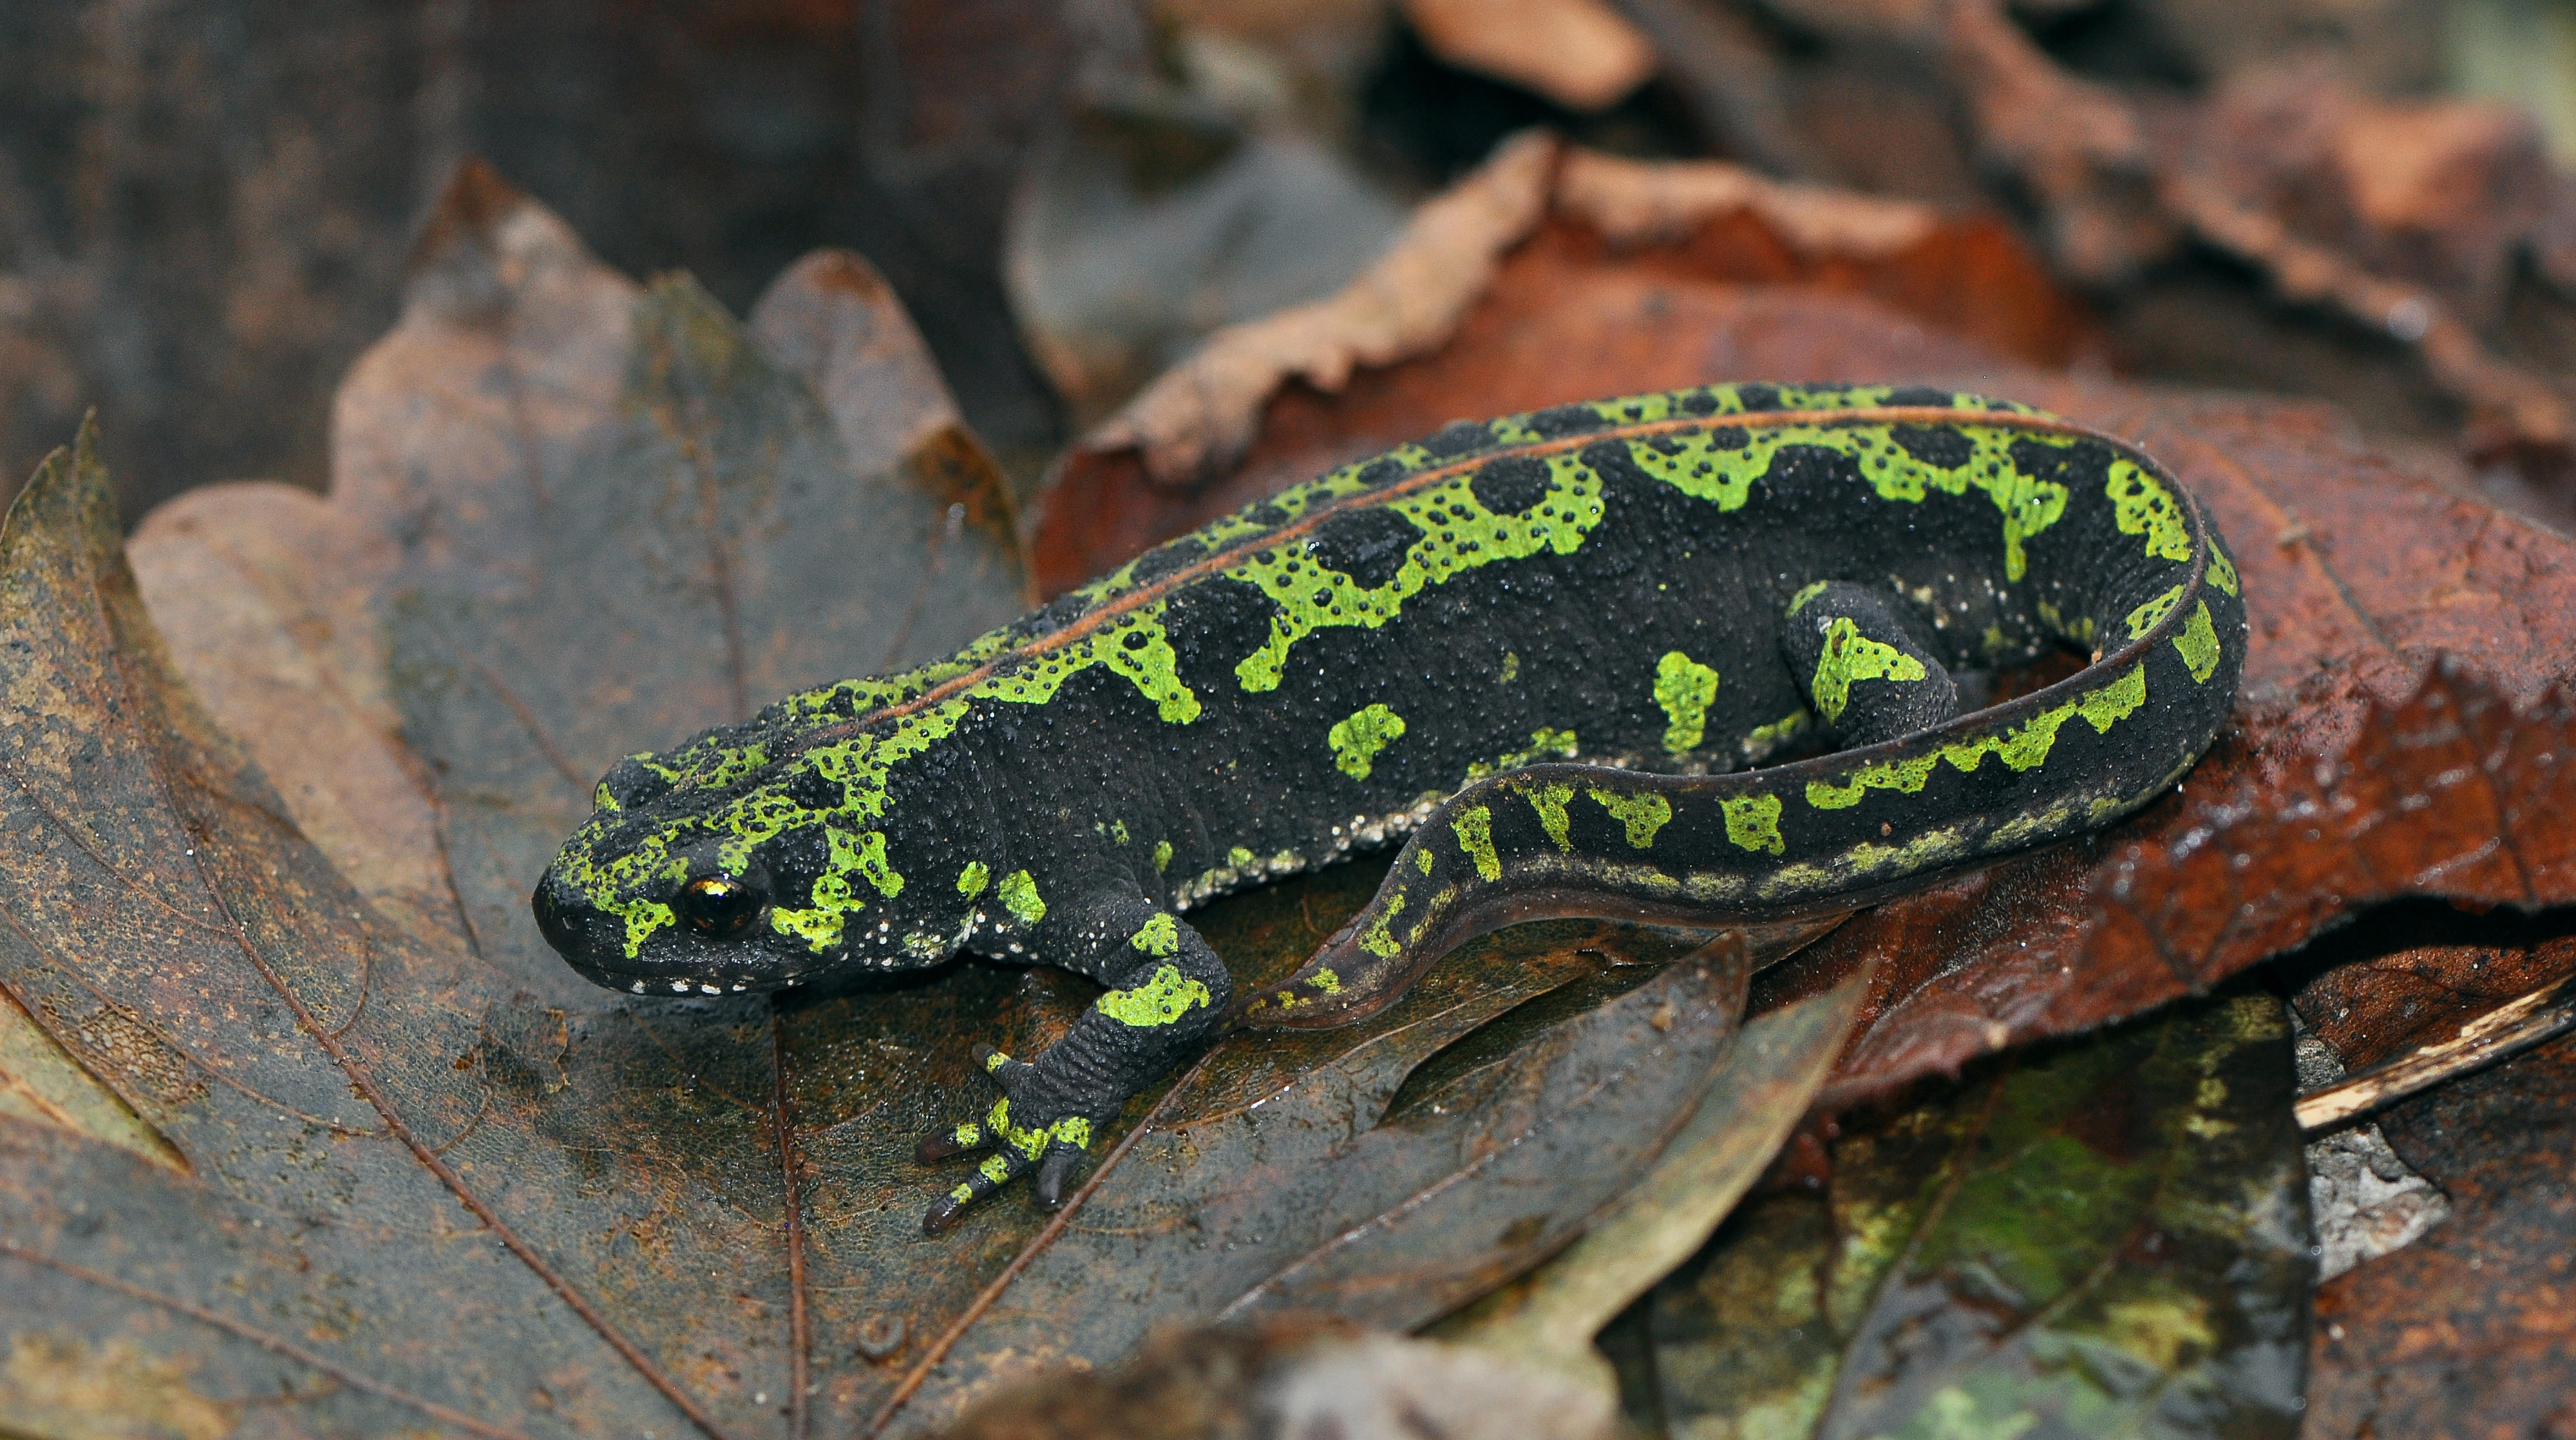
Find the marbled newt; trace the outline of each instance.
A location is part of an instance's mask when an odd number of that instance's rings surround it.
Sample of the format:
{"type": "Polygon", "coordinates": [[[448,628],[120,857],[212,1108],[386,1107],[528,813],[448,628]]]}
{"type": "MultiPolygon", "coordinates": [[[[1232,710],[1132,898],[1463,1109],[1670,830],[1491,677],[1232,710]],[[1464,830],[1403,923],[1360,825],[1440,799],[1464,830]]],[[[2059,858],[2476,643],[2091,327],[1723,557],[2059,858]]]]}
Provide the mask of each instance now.
{"type": "Polygon", "coordinates": [[[1438,957],[1475,935],[1533,917],[1590,916],[1704,924],[1844,911],[2006,852],[2111,822],[2173,785],[2229,713],[2246,642],[2237,573],[2201,505],[2140,451],[2018,404],[1922,389],[1738,385],[1575,404],[1446,430],[1328,474],[1166,544],[934,664],[792,694],[748,720],[615,765],[533,897],[543,932],[580,973],[642,994],[720,994],[939,965],[957,952],[1069,968],[1106,988],[1065,1037],[1029,1062],[984,1054],[1002,1100],[922,1145],[924,1159],[991,1151],[925,1218],[929,1230],[1027,1170],[1050,1205],[1123,1103],[1238,1014],[1255,1024],[1339,1024],[1384,1006],[1438,957]],[[1180,914],[1208,898],[1402,840],[1373,902],[1291,979],[1233,1007],[1228,971],[1180,914]],[[2061,646],[2091,657],[2078,674],[1966,715],[1952,674],[2019,664],[2061,646]]]}

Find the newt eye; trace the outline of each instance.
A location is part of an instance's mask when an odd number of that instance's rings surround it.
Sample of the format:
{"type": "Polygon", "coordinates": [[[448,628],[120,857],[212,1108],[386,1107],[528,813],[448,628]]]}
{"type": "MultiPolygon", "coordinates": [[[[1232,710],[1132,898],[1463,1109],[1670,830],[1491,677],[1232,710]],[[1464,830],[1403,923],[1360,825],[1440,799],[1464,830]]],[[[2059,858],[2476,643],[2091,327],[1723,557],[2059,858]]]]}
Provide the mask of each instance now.
{"type": "Polygon", "coordinates": [[[687,883],[674,904],[681,919],[696,933],[715,938],[728,938],[744,932],[763,907],[759,895],[749,886],[737,880],[705,876],[687,883]]]}

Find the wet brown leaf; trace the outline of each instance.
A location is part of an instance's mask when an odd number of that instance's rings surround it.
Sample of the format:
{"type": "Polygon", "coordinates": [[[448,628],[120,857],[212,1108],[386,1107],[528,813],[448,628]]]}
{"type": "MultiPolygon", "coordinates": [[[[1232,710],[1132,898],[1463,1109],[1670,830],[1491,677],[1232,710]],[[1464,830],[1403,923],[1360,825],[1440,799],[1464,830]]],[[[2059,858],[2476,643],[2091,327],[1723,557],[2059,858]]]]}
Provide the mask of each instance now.
{"type": "Polygon", "coordinates": [[[2419,1048],[2457,1039],[2464,1025],[2576,972],[2576,938],[2562,933],[2566,916],[2523,917],[2511,912],[2472,918],[2446,906],[2427,906],[2375,915],[2371,926],[2333,933],[2301,954],[2302,966],[2317,972],[2292,995],[2301,1016],[2350,1071],[2360,1071],[2419,1048]]]}
{"type": "Polygon", "coordinates": [[[2568,1241],[2576,1223],[2576,1036],[2564,1036],[2503,1065],[2399,1104],[2379,1117],[2391,1146],[2449,1195],[2451,1215],[2408,1247],[2364,1263],[2325,1285],[2318,1294],[2305,1434],[2322,1440],[2401,1435],[2448,1440],[2507,1435],[2553,1440],[2576,1433],[2576,1407],[2566,1380],[2576,1369],[2576,1287],[2568,1241]]]}

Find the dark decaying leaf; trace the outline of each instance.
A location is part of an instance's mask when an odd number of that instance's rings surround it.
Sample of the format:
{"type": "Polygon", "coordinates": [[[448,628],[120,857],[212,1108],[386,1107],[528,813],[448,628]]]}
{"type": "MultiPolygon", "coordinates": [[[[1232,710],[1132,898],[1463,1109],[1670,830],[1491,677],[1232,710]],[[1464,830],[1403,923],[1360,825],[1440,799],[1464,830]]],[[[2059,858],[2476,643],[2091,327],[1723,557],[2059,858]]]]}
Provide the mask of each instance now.
{"type": "Polygon", "coordinates": [[[1776,1190],[1739,1210],[1711,1247],[1656,1291],[1649,1320],[1662,1415],[1675,1433],[1815,1437],[2011,1435],[2036,1440],[2109,1435],[2283,1437],[2297,1432],[2312,1273],[2299,1133],[2288,1115],[2292,1078],[2288,1023],[2278,1000],[2239,994],[2071,1045],[2004,1061],[1923,1107],[1854,1124],[1835,1145],[1832,1179],[1824,1191],[1776,1190]]]}
{"type": "Polygon", "coordinates": [[[2576,1370],[2576,1273],[2569,1240],[2576,1226],[2576,1037],[2563,1036],[2502,1065],[2398,1104],[2378,1117],[2391,1146],[2448,1194],[2451,1215],[2410,1246],[2363,1264],[2323,1286],[2317,1296],[2306,1436],[2321,1440],[2403,1435],[2431,1440],[2470,1440],[2503,1435],[2549,1440],[2576,1433],[2576,1403],[2567,1380],[2576,1370]]]}
{"type": "Polygon", "coordinates": [[[1406,1095],[1408,1075],[1488,1021],[1592,970],[1604,957],[1583,939],[1590,926],[1521,926],[1463,967],[1445,967],[1364,1028],[1278,1044],[1267,1034],[1227,1042],[1260,1055],[1210,1070],[1176,1117],[1136,1146],[1068,1231],[1017,1280],[1006,1302],[967,1335],[907,1414],[927,1423],[1044,1365],[1108,1363],[1132,1350],[1156,1326],[1315,1311],[1388,1329],[1413,1328],[1474,1297],[1559,1249],[1651,1163],[1692,1109],[1732,1042],[1753,950],[1734,940],[1713,945],[1612,1001],[1545,1030],[1515,1049],[1406,1095]]]}
{"type": "Polygon", "coordinates": [[[322,1432],[386,1433],[419,1426],[489,1435],[678,1433],[680,1387],[566,1278],[570,1265],[618,1246],[617,1200],[580,1217],[528,1202],[581,1193],[598,1180],[599,1163],[536,1131],[477,1067],[493,976],[382,922],[293,828],[276,796],[176,685],[125,564],[113,504],[85,441],[79,456],[56,456],[21,495],[0,538],[0,684],[11,710],[0,736],[9,896],[0,941],[0,980],[16,1003],[167,1146],[163,1163],[49,1124],[0,1123],[0,1265],[6,1265],[12,1364],[0,1367],[0,1413],[41,1426],[81,1424],[92,1400],[125,1417],[178,1418],[223,1434],[255,1408],[264,1422],[322,1432]],[[82,1376],[117,1375],[115,1389],[83,1391],[82,1376]]]}
{"type": "Polygon", "coordinates": [[[1835,990],[1774,1011],[1750,1023],[1712,1079],[1685,1126],[1653,1166],[1604,1218],[1538,1270],[1442,1322],[1437,1333],[1579,1383],[1594,1394],[1605,1415],[1617,1409],[1620,1387],[1611,1366],[1595,1348],[1595,1338],[1611,1320],[1699,1250],[1748,1189],[1760,1178],[1830,1072],[1867,985],[1857,976],[1835,990]]]}

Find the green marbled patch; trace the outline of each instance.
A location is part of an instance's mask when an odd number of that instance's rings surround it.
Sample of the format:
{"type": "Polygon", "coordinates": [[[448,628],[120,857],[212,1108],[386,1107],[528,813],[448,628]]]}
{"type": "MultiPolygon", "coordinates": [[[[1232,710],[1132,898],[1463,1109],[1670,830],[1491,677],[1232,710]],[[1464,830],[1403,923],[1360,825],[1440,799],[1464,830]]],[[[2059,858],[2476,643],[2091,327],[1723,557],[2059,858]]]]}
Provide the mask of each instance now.
{"type": "Polygon", "coordinates": [[[1048,909],[1030,872],[1024,868],[1004,878],[998,887],[997,897],[1008,912],[1023,924],[1034,925],[1043,919],[1048,909]]]}
{"type": "Polygon", "coordinates": [[[1786,843],[1777,825],[1783,804],[1778,796],[1768,793],[1721,799],[1720,804],[1729,841],[1741,849],[1778,855],[1784,853],[1786,843]]]}
{"type": "Polygon", "coordinates": [[[2215,672],[2221,657],[2221,645],[2206,603],[2201,602],[2181,635],[2172,642],[2196,683],[2206,683],[2215,672]]]}
{"type": "Polygon", "coordinates": [[[1720,678],[1718,670],[1695,661],[1681,650],[1667,651],[1658,661],[1653,696],[1669,721],[1663,740],[1665,751],[1679,756],[1699,747],[1704,736],[1707,713],[1719,690],[1720,678]]]}
{"type": "Polygon", "coordinates": [[[1924,679],[1927,674],[1921,662],[1894,647],[1863,635],[1854,619],[1839,615],[1830,622],[1809,691],[1817,710],[1830,723],[1837,723],[1848,705],[1850,685],[1865,680],[1908,682],[1924,679]]]}
{"type": "Polygon", "coordinates": [[[1176,954],[1180,944],[1177,921],[1169,914],[1155,914],[1129,938],[1132,947],[1154,957],[1167,958],[1176,954]]]}
{"type": "Polygon", "coordinates": [[[1130,1027],[1147,1028],[1174,1024],[1194,1008],[1203,1008],[1211,1003],[1211,993],[1204,983],[1184,975],[1177,966],[1166,964],[1158,967],[1146,984],[1126,990],[1112,990],[1100,996],[1095,1008],[1101,1013],[1130,1027]]]}
{"type": "Polygon", "coordinates": [[[1499,880],[1501,869],[1491,832],[1491,813],[1488,807],[1480,805],[1466,808],[1454,818],[1451,827],[1461,851],[1471,859],[1480,878],[1487,881],[1499,880]]]}
{"type": "Polygon", "coordinates": [[[1598,788],[1590,788],[1589,795],[1624,826],[1627,844],[1639,849],[1650,848],[1658,831],[1672,818],[1671,804],[1665,796],[1651,792],[1632,796],[1598,788]]]}
{"type": "Polygon", "coordinates": [[[1383,703],[1372,703],[1330,726],[1327,738],[1337,768],[1354,779],[1364,779],[1371,773],[1375,757],[1406,732],[1406,721],[1383,703]]]}

